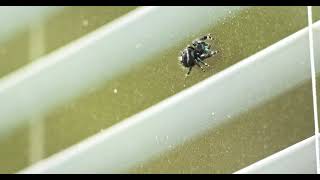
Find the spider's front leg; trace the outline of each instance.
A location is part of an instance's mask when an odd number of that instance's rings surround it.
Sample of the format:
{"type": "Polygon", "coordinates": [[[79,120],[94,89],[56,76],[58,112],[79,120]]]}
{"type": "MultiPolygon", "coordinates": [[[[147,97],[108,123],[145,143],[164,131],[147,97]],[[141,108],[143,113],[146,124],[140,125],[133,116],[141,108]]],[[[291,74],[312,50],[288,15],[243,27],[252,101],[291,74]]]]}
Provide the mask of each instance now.
{"type": "Polygon", "coordinates": [[[208,67],[211,66],[202,60],[203,59],[198,58],[197,57],[197,62],[199,62],[204,65],[208,67]]]}
{"type": "Polygon", "coordinates": [[[210,33],[207,35],[203,36],[200,38],[199,39],[200,41],[204,41],[208,39],[211,40],[213,40],[213,38],[211,34],[210,33]]]}
{"type": "Polygon", "coordinates": [[[196,60],[195,63],[203,72],[205,72],[204,68],[198,63],[202,61],[200,61],[196,60]]]}
{"type": "Polygon", "coordinates": [[[216,50],[215,50],[210,52],[212,53],[210,54],[214,55],[218,53],[220,51],[216,50]]]}
{"type": "Polygon", "coordinates": [[[200,55],[200,59],[202,60],[212,57],[213,55],[210,51],[209,53],[203,54],[200,55]]]}
{"type": "Polygon", "coordinates": [[[212,40],[214,38],[210,35],[212,34],[208,34],[208,35],[203,36],[192,41],[193,46],[197,46],[195,45],[199,44],[208,39],[212,40]]]}
{"type": "Polygon", "coordinates": [[[205,59],[213,56],[217,54],[219,52],[216,50],[214,51],[209,51],[209,52],[205,54],[201,54],[200,57],[201,59],[205,59]]]}
{"type": "Polygon", "coordinates": [[[198,44],[202,42],[198,39],[192,41],[192,45],[195,47],[197,47],[198,44]]]}

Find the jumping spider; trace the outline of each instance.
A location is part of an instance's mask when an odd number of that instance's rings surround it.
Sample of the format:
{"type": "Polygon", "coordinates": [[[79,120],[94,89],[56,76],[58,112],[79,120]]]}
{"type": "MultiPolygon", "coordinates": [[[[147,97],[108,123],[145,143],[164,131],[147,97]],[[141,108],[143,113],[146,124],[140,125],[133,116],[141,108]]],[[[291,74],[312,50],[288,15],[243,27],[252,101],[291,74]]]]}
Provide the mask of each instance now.
{"type": "Polygon", "coordinates": [[[206,66],[210,66],[208,64],[204,62],[204,60],[218,53],[219,52],[215,50],[211,50],[211,45],[204,41],[208,40],[206,39],[213,40],[213,37],[209,34],[197,39],[196,39],[192,42],[192,46],[188,45],[184,50],[180,52],[180,56],[178,58],[180,62],[184,67],[189,68],[189,69],[186,75],[187,76],[189,75],[194,65],[196,65],[201,68],[203,72],[205,71],[201,65],[200,64],[200,63],[206,66]]]}

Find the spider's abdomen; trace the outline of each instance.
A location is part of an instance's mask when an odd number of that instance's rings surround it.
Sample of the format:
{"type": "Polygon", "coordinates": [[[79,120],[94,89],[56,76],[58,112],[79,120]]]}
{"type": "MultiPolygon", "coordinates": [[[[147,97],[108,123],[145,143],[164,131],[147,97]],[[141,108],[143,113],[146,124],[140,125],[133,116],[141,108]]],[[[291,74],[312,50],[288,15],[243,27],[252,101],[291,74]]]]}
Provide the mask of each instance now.
{"type": "Polygon", "coordinates": [[[191,67],[195,65],[194,50],[190,49],[191,48],[187,48],[183,50],[181,55],[180,57],[180,61],[183,66],[187,67],[191,67]]]}

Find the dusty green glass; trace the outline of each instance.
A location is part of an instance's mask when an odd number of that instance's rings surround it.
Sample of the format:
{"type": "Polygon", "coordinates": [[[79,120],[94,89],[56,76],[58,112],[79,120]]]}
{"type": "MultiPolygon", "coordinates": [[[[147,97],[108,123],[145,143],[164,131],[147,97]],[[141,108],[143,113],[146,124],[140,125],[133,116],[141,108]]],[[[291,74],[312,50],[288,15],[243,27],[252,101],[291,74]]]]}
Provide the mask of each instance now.
{"type": "MultiPolygon", "coordinates": [[[[307,26],[307,14],[306,7],[251,7],[251,8],[221,20],[217,25],[187,38],[172,48],[161,53],[142,64],[138,64],[129,71],[107,82],[100,88],[87,93],[73,101],[58,108],[49,113],[42,116],[44,129],[43,159],[64,149],[119,122],[124,119],[153,105],[215,74],[274,43],[307,26]],[[177,58],[178,52],[199,35],[211,33],[216,37],[214,47],[218,49],[220,53],[215,57],[207,61],[210,66],[205,73],[196,68],[186,81],[184,76],[185,72],[178,63],[177,58]]],[[[192,139],[169,152],[163,153],[147,162],[132,168],[129,172],[136,173],[231,173],[254,162],[312,135],[313,131],[313,124],[311,82],[306,82],[305,84],[234,118],[234,123],[222,126],[218,130],[210,131],[203,136],[192,139]]],[[[100,26],[107,23],[105,10],[114,18],[134,8],[117,7],[109,10],[105,7],[69,7],[71,8],[46,23],[46,52],[50,52],[100,26]]],[[[29,129],[27,125],[7,139],[0,141],[0,154],[0,172],[14,172],[30,164],[27,150],[29,145],[28,134],[29,129]]],[[[314,12],[315,19],[320,19],[320,12],[314,12]]],[[[25,48],[22,43],[17,43],[23,52],[25,48]]],[[[10,70],[3,70],[3,75],[19,66],[16,66],[10,70]]]]}

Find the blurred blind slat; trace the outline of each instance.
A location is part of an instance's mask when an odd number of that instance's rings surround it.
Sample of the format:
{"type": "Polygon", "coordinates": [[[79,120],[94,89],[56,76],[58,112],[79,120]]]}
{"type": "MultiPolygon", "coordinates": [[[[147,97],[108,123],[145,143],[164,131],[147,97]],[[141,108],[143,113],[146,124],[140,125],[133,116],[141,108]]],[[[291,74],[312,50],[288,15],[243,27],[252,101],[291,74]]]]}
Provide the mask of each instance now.
{"type": "Polygon", "coordinates": [[[22,29],[27,29],[29,24],[36,21],[41,19],[43,20],[48,17],[57,13],[63,9],[63,7],[35,7],[31,6],[27,7],[19,6],[14,7],[2,6],[0,8],[0,22],[1,26],[0,31],[0,42],[3,41],[7,40],[13,35],[19,31],[24,30],[22,29]]]}
{"type": "Polygon", "coordinates": [[[253,164],[234,173],[237,174],[278,174],[276,173],[283,174],[300,174],[298,173],[305,174],[317,174],[316,167],[315,145],[315,139],[313,135],[312,137],[300,142],[285,149],[268,157],[253,164]]]}

